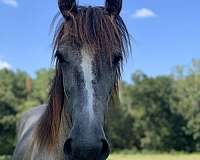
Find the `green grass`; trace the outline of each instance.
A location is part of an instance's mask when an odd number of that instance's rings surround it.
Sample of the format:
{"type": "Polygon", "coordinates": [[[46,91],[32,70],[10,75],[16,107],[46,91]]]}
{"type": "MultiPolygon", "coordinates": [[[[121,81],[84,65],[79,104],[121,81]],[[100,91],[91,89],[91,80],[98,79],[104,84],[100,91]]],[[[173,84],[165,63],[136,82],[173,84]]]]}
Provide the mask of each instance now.
{"type": "Polygon", "coordinates": [[[113,154],[107,159],[110,160],[200,160],[200,154],[113,154]]]}

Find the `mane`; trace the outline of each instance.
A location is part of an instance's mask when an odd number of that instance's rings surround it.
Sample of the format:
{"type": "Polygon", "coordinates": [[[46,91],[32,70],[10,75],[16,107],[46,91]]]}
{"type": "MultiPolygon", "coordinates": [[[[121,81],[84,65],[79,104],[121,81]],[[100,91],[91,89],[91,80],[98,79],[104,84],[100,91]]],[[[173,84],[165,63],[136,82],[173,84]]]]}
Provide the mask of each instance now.
{"type": "MultiPolygon", "coordinates": [[[[36,130],[35,138],[40,148],[48,147],[49,152],[55,145],[58,141],[59,137],[59,132],[62,115],[64,96],[63,86],[62,81],[62,74],[59,65],[59,63],[55,56],[55,53],[60,43],[64,38],[69,36],[74,38],[76,42],[82,44],[86,44],[91,49],[95,51],[94,53],[106,53],[109,57],[111,62],[114,54],[120,55],[120,61],[117,67],[115,81],[115,85],[113,94],[118,93],[118,82],[121,77],[121,74],[123,59],[126,59],[129,52],[130,46],[130,39],[129,34],[125,25],[121,17],[117,15],[118,16],[113,16],[108,13],[103,7],[89,7],[79,6],[77,14],[71,14],[65,19],[60,19],[57,25],[53,41],[53,54],[52,58],[56,61],[56,72],[49,94],[49,99],[47,108],[45,112],[39,121],[39,124],[36,130]]],[[[57,15],[55,19],[59,16],[57,15]]]]}

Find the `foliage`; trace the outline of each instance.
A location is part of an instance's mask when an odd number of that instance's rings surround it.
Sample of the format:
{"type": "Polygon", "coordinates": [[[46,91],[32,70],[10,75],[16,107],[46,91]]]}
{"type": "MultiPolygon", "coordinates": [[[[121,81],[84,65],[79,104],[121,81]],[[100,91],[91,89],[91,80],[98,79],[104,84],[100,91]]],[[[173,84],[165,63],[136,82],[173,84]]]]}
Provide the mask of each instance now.
{"type": "Polygon", "coordinates": [[[48,98],[48,94],[49,88],[53,75],[53,70],[42,69],[40,70],[36,73],[36,77],[37,77],[33,82],[33,90],[32,95],[34,100],[35,99],[41,104],[47,103],[46,102],[48,98]]]}
{"type": "Polygon", "coordinates": [[[12,154],[13,149],[14,149],[15,131],[15,126],[16,120],[15,115],[16,113],[12,106],[8,106],[10,105],[3,102],[0,102],[0,107],[1,105],[0,112],[0,155],[3,154],[12,154]]]}
{"type": "Polygon", "coordinates": [[[4,156],[0,156],[0,160],[11,160],[11,156],[10,156],[2,155],[4,156]]]}

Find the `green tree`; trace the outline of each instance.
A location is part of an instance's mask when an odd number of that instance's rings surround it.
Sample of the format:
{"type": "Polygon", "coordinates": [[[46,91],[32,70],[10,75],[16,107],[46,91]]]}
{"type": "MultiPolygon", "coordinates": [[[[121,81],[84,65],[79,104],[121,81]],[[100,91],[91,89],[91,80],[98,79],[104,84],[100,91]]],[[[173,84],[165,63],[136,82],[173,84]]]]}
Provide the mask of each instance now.
{"type": "Polygon", "coordinates": [[[13,93],[13,86],[15,74],[11,71],[6,69],[2,70],[0,70],[0,155],[3,154],[10,154],[12,153],[14,148],[15,133],[15,129],[16,117],[15,119],[16,111],[16,107],[15,105],[17,101],[14,94],[13,93]]]}
{"type": "Polygon", "coordinates": [[[129,113],[133,119],[132,124],[132,133],[135,137],[130,140],[134,141],[132,143],[137,149],[164,150],[169,150],[173,149],[178,150],[187,150],[187,148],[183,148],[187,145],[186,138],[187,138],[183,129],[186,122],[184,120],[183,116],[172,109],[176,107],[179,100],[177,96],[175,95],[174,80],[167,76],[162,76],[154,78],[150,78],[141,72],[136,72],[138,73],[134,74],[132,79],[134,80],[133,84],[127,85],[124,88],[122,96],[123,102],[123,106],[127,109],[127,113],[129,113]]]}
{"type": "Polygon", "coordinates": [[[189,69],[189,74],[183,79],[176,81],[176,88],[177,92],[176,93],[178,96],[180,100],[178,104],[177,105],[178,107],[176,108],[177,112],[181,114],[183,116],[187,123],[185,126],[185,133],[192,138],[190,138],[190,142],[193,142],[194,146],[193,150],[200,151],[200,61],[198,60],[193,60],[193,62],[190,68],[189,69]]]}
{"type": "Polygon", "coordinates": [[[33,80],[33,91],[32,95],[34,99],[35,99],[40,103],[38,104],[43,104],[47,102],[48,98],[48,94],[51,82],[53,77],[54,71],[50,69],[51,70],[44,69],[39,70],[36,74],[36,79],[33,80]]]}

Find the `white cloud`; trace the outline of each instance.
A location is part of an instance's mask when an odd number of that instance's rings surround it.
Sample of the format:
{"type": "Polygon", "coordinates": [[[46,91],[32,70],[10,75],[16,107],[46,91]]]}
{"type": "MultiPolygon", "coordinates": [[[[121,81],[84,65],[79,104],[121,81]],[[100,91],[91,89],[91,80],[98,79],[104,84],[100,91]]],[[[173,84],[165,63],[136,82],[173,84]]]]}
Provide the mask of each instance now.
{"type": "Polygon", "coordinates": [[[10,5],[9,6],[17,8],[19,4],[18,4],[17,0],[0,0],[0,1],[6,5],[10,5]]]}
{"type": "Polygon", "coordinates": [[[0,59],[0,69],[6,69],[4,68],[11,69],[12,67],[9,63],[5,61],[0,59]]]}
{"type": "Polygon", "coordinates": [[[156,17],[157,16],[155,12],[147,8],[143,8],[136,10],[134,14],[133,12],[132,18],[143,18],[156,17]]]}

